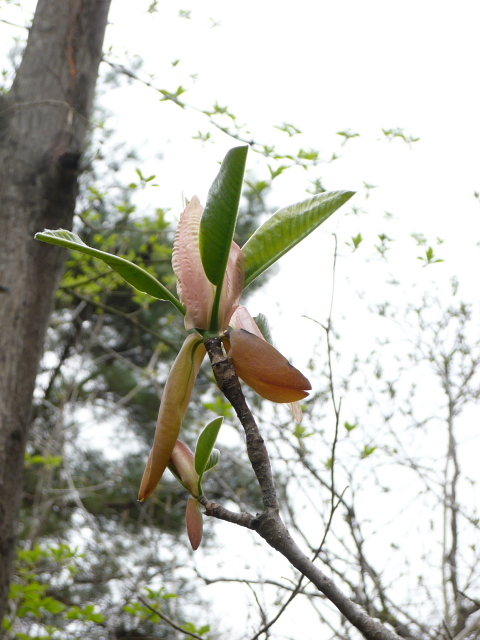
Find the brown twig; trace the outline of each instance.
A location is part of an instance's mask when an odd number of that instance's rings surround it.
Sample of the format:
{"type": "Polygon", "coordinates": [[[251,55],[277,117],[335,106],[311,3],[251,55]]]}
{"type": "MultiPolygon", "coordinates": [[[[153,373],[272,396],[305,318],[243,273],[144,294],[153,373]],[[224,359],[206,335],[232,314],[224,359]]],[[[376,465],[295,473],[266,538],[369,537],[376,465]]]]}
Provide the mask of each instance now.
{"type": "Polygon", "coordinates": [[[220,338],[214,336],[205,342],[217,383],[222,392],[232,405],[245,431],[248,455],[262,492],[263,505],[266,511],[278,512],[279,507],[274,484],[268,452],[255,420],[247,404],[232,363],[229,358],[224,356],[220,338]]]}

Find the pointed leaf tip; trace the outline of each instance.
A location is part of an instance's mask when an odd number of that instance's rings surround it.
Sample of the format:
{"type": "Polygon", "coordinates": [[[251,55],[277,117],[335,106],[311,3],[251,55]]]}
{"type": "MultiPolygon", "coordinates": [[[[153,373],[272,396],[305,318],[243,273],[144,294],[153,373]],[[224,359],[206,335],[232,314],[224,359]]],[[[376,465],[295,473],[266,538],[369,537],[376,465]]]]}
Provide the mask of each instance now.
{"type": "Polygon", "coordinates": [[[220,416],[209,422],[200,434],[196,444],[195,455],[195,469],[200,478],[201,479],[206,470],[216,441],[221,427],[223,423],[223,416],[220,416]]]}
{"type": "Polygon", "coordinates": [[[177,307],[182,314],[186,314],[183,306],[175,296],[162,284],[153,276],[142,268],[126,259],[120,257],[88,246],[75,233],[61,229],[56,230],[46,230],[35,235],[35,239],[48,243],[57,245],[74,250],[76,250],[101,260],[118,273],[124,280],[137,289],[150,295],[155,298],[169,301],[177,307]]]}
{"type": "Polygon", "coordinates": [[[205,272],[211,283],[217,286],[221,286],[223,281],[234,233],[241,194],[248,150],[248,146],[241,146],[230,149],[223,160],[220,170],[210,188],[200,227],[200,252],[205,272]]]}
{"type": "Polygon", "coordinates": [[[282,256],[307,236],[355,194],[350,191],[335,191],[322,193],[302,202],[288,206],[279,210],[256,231],[242,248],[246,258],[245,287],[273,264],[282,256]]]}

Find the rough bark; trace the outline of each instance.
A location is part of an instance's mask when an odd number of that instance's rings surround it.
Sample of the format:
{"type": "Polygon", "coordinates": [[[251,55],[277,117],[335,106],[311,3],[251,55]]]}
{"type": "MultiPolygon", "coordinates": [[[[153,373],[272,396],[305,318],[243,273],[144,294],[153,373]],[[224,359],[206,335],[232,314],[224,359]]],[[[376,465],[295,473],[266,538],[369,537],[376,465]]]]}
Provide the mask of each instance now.
{"type": "Polygon", "coordinates": [[[75,204],[80,163],[89,122],[108,14],[110,0],[39,0],[23,58],[11,90],[0,102],[0,460],[0,622],[4,614],[12,575],[22,491],[24,457],[30,422],[32,394],[48,321],[66,250],[34,241],[33,234],[46,228],[71,228],[75,204]]]}

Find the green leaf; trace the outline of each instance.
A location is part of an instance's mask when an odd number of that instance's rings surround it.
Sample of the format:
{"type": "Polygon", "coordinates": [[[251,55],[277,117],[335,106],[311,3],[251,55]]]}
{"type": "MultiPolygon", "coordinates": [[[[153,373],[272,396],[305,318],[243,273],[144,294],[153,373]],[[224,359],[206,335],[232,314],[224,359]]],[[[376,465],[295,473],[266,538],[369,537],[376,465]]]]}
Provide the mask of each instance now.
{"type": "Polygon", "coordinates": [[[218,463],[221,455],[219,450],[215,448],[214,448],[207,462],[204,473],[214,468],[218,463]]]}
{"type": "Polygon", "coordinates": [[[296,424],[294,431],[294,436],[300,440],[305,439],[314,435],[314,432],[307,432],[307,428],[300,425],[301,424],[296,424]]]}
{"type": "Polygon", "coordinates": [[[95,249],[90,247],[83,242],[78,235],[66,230],[58,229],[60,230],[46,230],[35,235],[35,239],[79,251],[99,259],[106,263],[131,285],[138,290],[146,293],[157,299],[171,301],[184,316],[185,312],[184,307],[174,295],[155,278],[145,270],[131,262],[118,256],[95,249]]]}
{"type": "Polygon", "coordinates": [[[104,622],[105,618],[104,614],[95,612],[95,605],[90,604],[82,608],[75,605],[67,612],[66,617],[67,619],[80,620],[84,621],[93,622],[100,624],[104,622]]]}
{"type": "Polygon", "coordinates": [[[364,445],[364,448],[360,455],[361,459],[365,459],[371,455],[376,451],[377,447],[375,446],[364,445]]]}
{"type": "Polygon", "coordinates": [[[241,194],[247,154],[248,146],[234,147],[226,154],[218,174],[210,188],[204,212],[201,220],[199,241],[201,257],[205,272],[211,283],[221,288],[223,281],[234,233],[241,194]]]}
{"type": "Polygon", "coordinates": [[[246,270],[245,287],[273,264],[282,256],[307,236],[354,195],[354,192],[342,191],[335,191],[322,193],[302,202],[280,209],[255,232],[247,242],[242,249],[246,257],[246,270]]]}
{"type": "Polygon", "coordinates": [[[33,455],[33,456],[26,452],[25,457],[25,465],[30,466],[34,464],[43,464],[48,467],[58,467],[63,461],[63,456],[53,456],[49,455],[45,456],[37,455],[33,455]]]}
{"type": "Polygon", "coordinates": [[[218,434],[223,422],[223,416],[221,417],[217,417],[208,424],[206,426],[201,433],[197,441],[195,452],[195,469],[199,477],[200,481],[207,468],[208,463],[214,447],[218,434]]]}
{"type": "Polygon", "coordinates": [[[54,598],[51,597],[47,597],[42,600],[42,605],[45,610],[55,615],[62,612],[66,609],[66,605],[54,598]]]}
{"type": "Polygon", "coordinates": [[[268,320],[264,314],[260,313],[253,318],[258,328],[266,341],[273,345],[273,341],[268,320]]]}
{"type": "Polygon", "coordinates": [[[231,404],[220,394],[216,394],[215,399],[211,402],[202,402],[203,407],[208,410],[217,415],[217,416],[222,415],[226,418],[233,418],[233,412],[231,404]]]}
{"type": "Polygon", "coordinates": [[[209,625],[204,625],[198,630],[198,634],[201,635],[203,635],[209,632],[211,628],[211,626],[209,625]]]}

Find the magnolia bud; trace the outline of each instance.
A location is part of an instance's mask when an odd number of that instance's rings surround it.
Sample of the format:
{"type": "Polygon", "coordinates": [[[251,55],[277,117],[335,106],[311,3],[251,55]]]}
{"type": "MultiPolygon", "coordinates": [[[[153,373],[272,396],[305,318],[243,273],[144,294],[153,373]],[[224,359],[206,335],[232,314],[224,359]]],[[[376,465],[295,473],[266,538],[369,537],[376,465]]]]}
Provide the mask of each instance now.
{"type": "Polygon", "coordinates": [[[269,343],[244,329],[227,331],[226,338],[226,347],[235,367],[238,376],[261,396],[274,402],[287,403],[298,401],[308,396],[307,390],[311,390],[311,384],[303,374],[289,363],[287,359],[281,354],[269,343]]]}
{"type": "Polygon", "coordinates": [[[186,523],[188,536],[193,550],[196,550],[200,545],[203,535],[203,518],[199,502],[194,498],[189,498],[187,503],[186,514],[186,523]]]}
{"type": "Polygon", "coordinates": [[[151,495],[162,476],[169,462],[180,431],[180,427],[188,407],[192,392],[194,383],[206,352],[199,334],[190,334],[186,339],[171,369],[163,394],[158,417],[153,446],[149,456],[142,480],[138,497],[138,501],[144,501],[151,495]]]}
{"type": "Polygon", "coordinates": [[[198,497],[198,483],[199,477],[195,469],[195,462],[193,453],[186,444],[179,440],[177,441],[171,455],[169,466],[170,470],[178,477],[185,487],[194,497],[198,497]]]}

